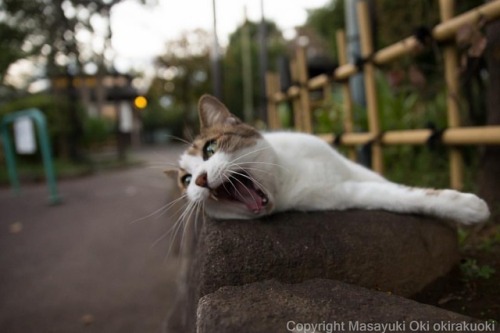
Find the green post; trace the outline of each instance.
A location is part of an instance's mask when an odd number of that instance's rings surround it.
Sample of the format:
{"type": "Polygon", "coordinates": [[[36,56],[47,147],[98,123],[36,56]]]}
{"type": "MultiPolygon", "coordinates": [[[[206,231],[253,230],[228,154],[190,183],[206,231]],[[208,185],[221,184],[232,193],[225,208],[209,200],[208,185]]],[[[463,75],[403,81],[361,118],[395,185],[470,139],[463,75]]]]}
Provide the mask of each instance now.
{"type": "Polygon", "coordinates": [[[8,176],[14,193],[19,194],[20,185],[17,173],[15,157],[13,152],[12,145],[8,131],[7,126],[2,123],[1,130],[1,136],[4,147],[5,156],[7,167],[8,176]]]}
{"type": "Polygon", "coordinates": [[[60,198],[58,194],[55,173],[50,145],[50,140],[48,135],[46,122],[44,114],[39,109],[28,109],[5,115],[2,121],[0,129],[5,153],[9,178],[13,189],[15,193],[18,193],[20,188],[19,181],[16,169],[15,156],[12,147],[8,125],[21,117],[28,117],[34,120],[38,130],[38,138],[42,156],[48,187],[50,195],[49,200],[50,204],[55,204],[60,203],[60,198]]]}

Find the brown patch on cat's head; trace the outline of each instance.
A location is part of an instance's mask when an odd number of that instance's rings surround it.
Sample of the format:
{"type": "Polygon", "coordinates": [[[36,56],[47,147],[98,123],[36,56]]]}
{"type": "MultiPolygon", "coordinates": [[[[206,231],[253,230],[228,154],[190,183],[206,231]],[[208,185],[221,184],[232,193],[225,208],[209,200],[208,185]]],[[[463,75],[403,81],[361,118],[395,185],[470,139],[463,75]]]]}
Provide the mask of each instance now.
{"type": "Polygon", "coordinates": [[[202,149],[205,142],[205,140],[204,140],[198,136],[193,142],[190,147],[187,148],[186,153],[193,156],[201,156],[202,154],[202,149]]]}
{"type": "Polygon", "coordinates": [[[261,134],[253,127],[244,123],[237,117],[230,112],[225,105],[216,98],[209,95],[204,95],[200,98],[199,105],[200,129],[200,134],[193,144],[192,153],[200,152],[206,143],[211,141],[215,141],[219,149],[226,152],[233,152],[237,150],[255,145],[256,141],[261,138],[261,134]]]}
{"type": "Polygon", "coordinates": [[[167,176],[168,177],[174,180],[177,180],[178,176],[178,169],[174,169],[171,168],[164,170],[164,172],[167,176]]]}

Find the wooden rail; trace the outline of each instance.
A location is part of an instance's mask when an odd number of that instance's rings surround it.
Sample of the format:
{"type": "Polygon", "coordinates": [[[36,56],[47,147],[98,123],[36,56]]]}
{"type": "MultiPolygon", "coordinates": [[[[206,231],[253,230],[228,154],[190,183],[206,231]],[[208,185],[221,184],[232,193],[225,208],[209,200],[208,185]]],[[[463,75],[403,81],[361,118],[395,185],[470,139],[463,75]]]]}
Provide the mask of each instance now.
{"type": "MultiPolygon", "coordinates": [[[[403,130],[389,131],[378,134],[368,133],[346,133],[337,138],[334,134],[319,134],[318,136],[328,142],[332,142],[340,141],[339,144],[349,146],[353,146],[369,144],[376,141],[383,145],[424,145],[428,143],[436,133],[432,130],[428,129],[417,129],[413,130],[403,130]]],[[[500,145],[500,126],[485,126],[483,127],[472,127],[450,128],[437,135],[437,140],[447,145],[459,146],[468,145],[500,145]]]]}
{"type": "MultiPolygon", "coordinates": [[[[345,40],[345,35],[341,30],[337,34],[338,57],[340,66],[330,75],[324,74],[308,79],[305,48],[298,48],[290,66],[292,81],[300,84],[289,87],[286,92],[282,92],[277,74],[269,73],[267,77],[268,121],[270,130],[281,128],[277,108],[278,103],[291,102],[293,107],[294,125],[297,130],[312,133],[313,128],[311,110],[310,91],[323,89],[326,93],[333,81],[341,85],[344,104],[343,110],[344,116],[343,121],[344,133],[340,138],[330,134],[318,136],[330,142],[336,142],[349,147],[360,145],[371,144],[373,170],[383,173],[382,145],[419,145],[426,144],[432,138],[451,146],[449,150],[450,166],[450,182],[452,188],[460,189],[463,185],[463,165],[461,153],[455,146],[466,145],[500,145],[500,126],[471,127],[461,128],[459,109],[458,64],[456,47],[451,44],[446,45],[443,50],[447,96],[447,110],[448,128],[440,134],[428,129],[400,130],[381,133],[377,107],[375,77],[374,78],[375,65],[385,65],[405,55],[419,52],[426,46],[415,36],[410,36],[375,52],[372,49],[370,25],[367,4],[361,1],[357,6],[363,61],[361,68],[347,62],[345,40]],[[368,133],[353,133],[353,106],[348,79],[361,70],[364,74],[368,119],[368,133]]],[[[441,22],[428,32],[435,41],[444,41],[453,38],[461,27],[468,24],[486,23],[500,17],[500,0],[492,1],[454,17],[454,0],[439,0],[441,22]]],[[[348,154],[351,159],[355,159],[355,151],[351,148],[348,154]]]]}

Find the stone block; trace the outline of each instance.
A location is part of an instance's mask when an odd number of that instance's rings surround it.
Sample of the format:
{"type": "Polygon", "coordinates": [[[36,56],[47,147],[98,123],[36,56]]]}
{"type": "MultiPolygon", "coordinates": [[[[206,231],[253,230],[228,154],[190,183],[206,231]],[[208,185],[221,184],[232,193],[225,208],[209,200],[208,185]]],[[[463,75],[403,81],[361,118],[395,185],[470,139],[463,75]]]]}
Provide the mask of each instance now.
{"type": "Polygon", "coordinates": [[[181,331],[189,332],[194,330],[193,324],[197,305],[200,298],[226,286],[239,286],[255,282],[274,279],[284,283],[297,283],[316,278],[337,280],[371,289],[407,296],[411,296],[450,270],[459,259],[455,226],[442,220],[422,216],[397,214],[381,211],[326,211],[313,213],[295,212],[282,213],[256,220],[235,220],[219,221],[207,219],[202,229],[190,268],[185,305],[172,315],[174,322],[183,316],[187,319],[181,331]]]}
{"type": "Polygon", "coordinates": [[[326,333],[335,332],[459,332],[474,328],[472,331],[490,331],[496,328],[492,323],[480,322],[465,316],[389,294],[370,290],[336,281],[320,279],[312,279],[299,284],[282,284],[275,280],[253,283],[242,286],[224,287],[213,293],[206,295],[200,299],[197,315],[197,333],[238,333],[299,332],[303,333],[322,332],[326,333]]]}
{"type": "Polygon", "coordinates": [[[265,219],[246,221],[207,221],[201,236],[196,267],[200,274],[197,280],[200,296],[213,292],[223,286],[239,285],[271,279],[289,283],[295,283],[314,278],[325,278],[338,280],[372,289],[386,291],[405,296],[411,296],[439,277],[447,273],[458,260],[456,229],[443,221],[427,217],[396,214],[378,211],[347,211],[343,212],[288,213],[271,216],[265,219]]]}

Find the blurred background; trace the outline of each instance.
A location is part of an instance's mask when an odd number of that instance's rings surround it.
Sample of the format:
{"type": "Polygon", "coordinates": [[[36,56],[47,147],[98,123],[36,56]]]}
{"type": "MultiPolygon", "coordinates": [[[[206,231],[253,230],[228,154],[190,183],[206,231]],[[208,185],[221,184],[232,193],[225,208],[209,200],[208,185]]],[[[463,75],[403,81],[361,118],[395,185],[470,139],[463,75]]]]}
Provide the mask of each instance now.
{"type": "MultiPolygon", "coordinates": [[[[265,71],[281,71],[284,90],[289,84],[288,62],[298,45],[306,47],[310,77],[323,73],[331,73],[338,63],[335,31],[345,27],[356,1],[326,0],[294,0],[285,5],[270,1],[193,0],[176,3],[165,0],[48,1],[4,0],[0,4],[0,116],[29,107],[39,108],[48,118],[50,136],[60,173],[85,173],[104,163],[115,163],[114,159],[105,159],[106,153],[116,152],[118,162],[126,162],[128,148],[148,144],[163,144],[175,137],[191,139],[197,130],[197,100],[202,93],[211,93],[222,99],[235,114],[262,129],[266,126],[265,71]]],[[[446,124],[442,55],[437,48],[430,48],[415,57],[407,57],[379,70],[378,83],[382,130],[413,128],[444,128],[446,124]]],[[[413,0],[411,5],[388,0],[370,1],[376,50],[412,34],[420,27],[432,27],[440,21],[437,1],[413,0]]],[[[397,147],[385,149],[389,164],[399,154],[412,153],[415,158],[398,160],[409,165],[387,170],[389,178],[427,186],[442,187],[447,185],[446,160],[436,160],[432,167],[427,161],[442,155],[431,152],[425,147],[397,147]],[[414,170],[418,164],[416,173],[409,176],[405,169],[414,170]],[[442,173],[432,171],[438,166],[442,173]]],[[[477,57],[473,62],[462,59],[464,103],[461,111],[466,125],[484,124],[486,120],[485,96],[488,77],[484,59],[477,57]]],[[[313,113],[315,133],[341,133],[341,95],[338,87],[333,87],[331,102],[317,106],[313,113]]],[[[353,91],[356,106],[355,129],[363,132],[367,125],[362,85],[353,91]]],[[[482,4],[481,0],[457,0],[457,14],[482,4]]],[[[33,157],[22,157],[20,169],[28,177],[36,177],[36,171],[23,163],[33,157]]],[[[282,105],[282,123],[292,127],[289,107],[282,105]]],[[[473,169],[476,158],[469,157],[468,163],[473,169]]],[[[0,181],[6,182],[6,172],[0,172],[0,181]]],[[[466,186],[471,190],[474,182],[469,178],[466,186]]],[[[348,39],[355,43],[355,30],[348,39]]]]}
{"type": "MultiPolygon", "coordinates": [[[[74,332],[78,331],[113,332],[128,327],[137,332],[159,331],[173,297],[179,262],[163,259],[168,247],[167,233],[171,213],[160,209],[173,199],[161,169],[174,165],[183,146],[178,142],[192,139],[198,131],[197,102],[202,93],[210,93],[218,97],[238,116],[261,129],[267,128],[265,71],[280,71],[283,87],[291,84],[287,70],[296,48],[305,46],[310,77],[323,73],[331,74],[338,65],[335,32],[350,23],[356,0],[290,0],[285,2],[260,0],[0,0],[0,119],[19,110],[37,108],[45,115],[63,204],[55,207],[45,206],[44,172],[40,151],[16,156],[18,173],[24,188],[19,196],[11,196],[4,152],[0,151],[0,216],[2,228],[0,232],[0,332],[30,332],[39,327],[48,332],[74,332]],[[60,286],[70,283],[81,287],[69,292],[60,286]],[[111,290],[111,301],[102,296],[111,290]],[[142,219],[140,224],[129,222],[142,219]]],[[[446,97],[441,50],[431,47],[417,55],[401,59],[386,67],[376,69],[381,129],[446,128],[446,97]]],[[[369,0],[376,50],[413,34],[420,27],[432,27],[439,22],[438,2],[433,0],[369,0]]],[[[402,146],[383,148],[388,179],[412,185],[438,187],[448,187],[448,160],[445,146],[402,146]]],[[[488,120],[487,102],[491,68],[486,66],[485,35],[483,30],[473,37],[465,37],[467,44],[460,52],[461,113],[464,126],[484,125],[488,120]],[[475,55],[468,53],[471,44],[477,46],[475,55]]],[[[465,190],[483,193],[498,204],[498,188],[492,190],[492,178],[498,179],[495,168],[482,169],[483,150],[466,146],[463,150],[466,167],[465,190]]],[[[313,107],[314,133],[342,133],[342,100],[339,88],[333,85],[328,102],[313,107]]],[[[355,91],[355,131],[367,131],[367,120],[362,87],[355,91]]],[[[456,13],[484,4],[484,0],[456,0],[456,13]]],[[[292,128],[291,107],[280,105],[280,116],[285,128],[292,128]]],[[[500,238],[497,227],[476,242],[488,241],[498,247],[500,238]]],[[[496,267],[487,257],[485,264],[474,263],[477,269],[496,267]]],[[[356,43],[356,34],[348,32],[349,43],[356,43]]],[[[460,236],[465,240],[470,234],[464,231],[460,236]]]]}

